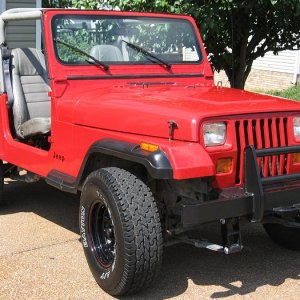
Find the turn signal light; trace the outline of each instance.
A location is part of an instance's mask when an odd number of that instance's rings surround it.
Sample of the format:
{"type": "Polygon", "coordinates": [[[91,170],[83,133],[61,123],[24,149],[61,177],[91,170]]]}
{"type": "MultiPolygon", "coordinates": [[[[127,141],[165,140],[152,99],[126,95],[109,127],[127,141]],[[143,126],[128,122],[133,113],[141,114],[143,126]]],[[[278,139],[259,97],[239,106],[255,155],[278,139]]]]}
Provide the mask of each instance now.
{"type": "Polygon", "coordinates": [[[293,154],[292,155],[292,161],[293,165],[295,163],[300,163],[300,153],[295,153],[293,154]]]}
{"type": "Polygon", "coordinates": [[[217,174],[224,173],[230,173],[232,170],[232,158],[222,158],[217,160],[216,170],[217,174]]]}
{"type": "Polygon", "coordinates": [[[155,152],[155,151],[159,150],[159,146],[154,144],[146,143],[142,142],[141,144],[140,142],[140,148],[143,150],[151,152],[155,152]]]}

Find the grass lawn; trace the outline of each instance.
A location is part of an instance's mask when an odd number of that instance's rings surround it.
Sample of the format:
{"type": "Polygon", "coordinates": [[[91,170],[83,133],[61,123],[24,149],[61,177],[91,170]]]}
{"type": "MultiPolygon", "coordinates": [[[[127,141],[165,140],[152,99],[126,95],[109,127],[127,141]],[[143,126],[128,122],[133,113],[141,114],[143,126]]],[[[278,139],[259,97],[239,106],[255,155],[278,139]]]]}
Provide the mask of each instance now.
{"type": "Polygon", "coordinates": [[[264,91],[264,93],[287,98],[291,99],[298,100],[300,101],[300,87],[299,85],[285,90],[278,91],[274,90],[270,91],[264,91]]]}

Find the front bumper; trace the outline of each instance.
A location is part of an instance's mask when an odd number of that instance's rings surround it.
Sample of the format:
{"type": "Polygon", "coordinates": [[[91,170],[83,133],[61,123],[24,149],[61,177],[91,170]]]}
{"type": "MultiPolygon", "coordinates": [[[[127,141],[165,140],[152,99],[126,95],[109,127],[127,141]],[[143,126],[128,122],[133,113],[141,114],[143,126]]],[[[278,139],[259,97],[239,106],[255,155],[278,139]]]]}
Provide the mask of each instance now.
{"type": "Polygon", "coordinates": [[[300,152],[300,146],[294,146],[256,150],[252,145],[245,148],[245,184],[244,188],[237,187],[225,189],[220,195],[219,199],[198,203],[184,203],[180,205],[181,227],[184,230],[195,227],[205,223],[223,219],[238,217],[247,217],[253,222],[261,222],[264,216],[279,211],[300,209],[300,173],[284,175],[262,178],[260,174],[257,159],[259,157],[296,153],[300,152]]]}

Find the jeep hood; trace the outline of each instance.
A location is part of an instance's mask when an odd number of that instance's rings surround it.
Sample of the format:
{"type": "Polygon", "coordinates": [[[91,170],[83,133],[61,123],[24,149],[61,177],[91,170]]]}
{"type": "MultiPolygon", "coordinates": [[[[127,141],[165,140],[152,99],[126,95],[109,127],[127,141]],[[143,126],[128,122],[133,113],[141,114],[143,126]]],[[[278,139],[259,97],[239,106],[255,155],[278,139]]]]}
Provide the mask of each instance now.
{"type": "Polygon", "coordinates": [[[161,86],[151,86],[147,87],[135,86],[130,87],[119,87],[101,88],[87,92],[78,98],[73,117],[73,122],[78,125],[136,134],[166,138],[169,138],[169,130],[168,121],[173,120],[178,124],[178,129],[175,130],[174,139],[189,141],[198,141],[200,123],[207,118],[217,118],[221,116],[228,116],[271,112],[294,111],[300,111],[300,104],[296,101],[233,89],[227,88],[207,87],[161,86]]]}

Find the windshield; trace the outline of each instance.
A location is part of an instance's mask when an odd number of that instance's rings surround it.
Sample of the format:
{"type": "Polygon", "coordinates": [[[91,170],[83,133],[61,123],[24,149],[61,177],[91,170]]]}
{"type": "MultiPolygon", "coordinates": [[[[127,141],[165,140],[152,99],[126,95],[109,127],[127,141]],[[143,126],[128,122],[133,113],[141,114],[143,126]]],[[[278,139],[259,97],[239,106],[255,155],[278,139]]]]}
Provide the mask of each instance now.
{"type": "Polygon", "coordinates": [[[148,64],[161,63],[167,65],[175,64],[198,63],[202,60],[202,56],[200,48],[193,26],[189,21],[181,19],[150,17],[124,17],[80,15],[58,15],[52,21],[52,26],[55,49],[58,59],[65,64],[87,65],[94,58],[99,61],[111,64],[148,64]],[[86,54],[93,57],[88,60],[86,54]]]}

